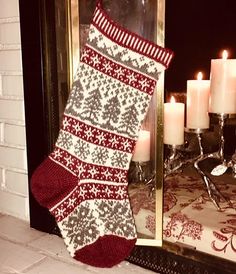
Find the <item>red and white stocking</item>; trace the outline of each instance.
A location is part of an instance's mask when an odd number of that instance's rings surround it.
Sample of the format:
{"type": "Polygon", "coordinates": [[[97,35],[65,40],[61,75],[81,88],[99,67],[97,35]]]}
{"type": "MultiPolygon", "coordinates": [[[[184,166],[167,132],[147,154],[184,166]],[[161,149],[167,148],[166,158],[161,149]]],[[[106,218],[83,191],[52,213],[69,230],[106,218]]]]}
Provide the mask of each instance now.
{"type": "Polygon", "coordinates": [[[63,123],[54,150],[33,174],[31,182],[32,192],[40,204],[48,208],[56,220],[68,250],[75,259],[88,264],[100,267],[110,267],[125,259],[130,253],[136,242],[136,230],[130,206],[127,188],[127,174],[132,155],[141,125],[144,119],[160,73],[167,68],[172,57],[172,52],[144,39],[139,36],[124,29],[111,20],[98,1],[89,32],[89,36],[82,55],[79,66],[67,104],[64,114],[63,123]]]}

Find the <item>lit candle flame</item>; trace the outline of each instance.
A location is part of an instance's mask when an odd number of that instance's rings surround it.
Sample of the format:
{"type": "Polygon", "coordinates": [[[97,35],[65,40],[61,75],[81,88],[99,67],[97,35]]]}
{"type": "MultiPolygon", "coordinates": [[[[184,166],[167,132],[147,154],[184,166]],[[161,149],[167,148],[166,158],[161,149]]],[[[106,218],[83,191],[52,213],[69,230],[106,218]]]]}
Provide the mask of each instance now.
{"type": "Polygon", "coordinates": [[[222,59],[225,60],[228,58],[228,54],[227,50],[223,50],[222,59]]]}
{"type": "Polygon", "coordinates": [[[200,71],[197,75],[197,80],[202,80],[203,78],[203,73],[201,72],[200,71]]]}
{"type": "Polygon", "coordinates": [[[170,103],[175,103],[176,102],[174,96],[171,96],[170,103]]]}

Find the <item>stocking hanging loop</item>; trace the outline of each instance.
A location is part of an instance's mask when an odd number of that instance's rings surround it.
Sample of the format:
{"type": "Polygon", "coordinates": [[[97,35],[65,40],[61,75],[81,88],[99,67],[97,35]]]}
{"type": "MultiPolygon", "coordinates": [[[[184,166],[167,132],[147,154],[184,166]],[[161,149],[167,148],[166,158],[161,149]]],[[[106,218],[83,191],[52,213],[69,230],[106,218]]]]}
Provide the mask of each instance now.
{"type": "Polygon", "coordinates": [[[96,6],[102,8],[102,0],[97,0],[96,2],[96,6]]]}

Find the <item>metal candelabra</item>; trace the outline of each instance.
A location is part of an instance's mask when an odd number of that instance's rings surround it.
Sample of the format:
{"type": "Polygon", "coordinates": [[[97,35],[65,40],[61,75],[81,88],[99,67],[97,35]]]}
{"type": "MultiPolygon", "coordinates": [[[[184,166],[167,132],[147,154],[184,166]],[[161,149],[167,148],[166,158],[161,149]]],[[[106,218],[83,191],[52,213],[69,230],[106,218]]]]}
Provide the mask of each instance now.
{"type": "Polygon", "coordinates": [[[230,200],[226,199],[220,192],[217,188],[215,184],[207,174],[201,169],[200,164],[203,161],[211,158],[220,160],[220,164],[215,167],[211,172],[212,176],[217,176],[221,175],[226,172],[227,168],[232,168],[232,173],[234,178],[236,178],[236,150],[235,152],[230,160],[228,161],[225,159],[224,152],[225,141],[223,131],[224,133],[224,129],[225,123],[227,119],[236,117],[236,115],[224,114],[217,114],[213,113],[209,115],[218,119],[219,131],[219,149],[212,153],[204,153],[202,142],[202,134],[208,130],[206,129],[185,129],[186,132],[196,135],[198,142],[199,150],[199,154],[196,156],[188,155],[186,149],[185,145],[178,146],[174,145],[167,145],[167,155],[164,162],[164,177],[177,172],[181,172],[183,168],[192,164],[201,177],[206,186],[209,197],[218,210],[221,210],[219,203],[222,200],[230,204],[230,200]]]}

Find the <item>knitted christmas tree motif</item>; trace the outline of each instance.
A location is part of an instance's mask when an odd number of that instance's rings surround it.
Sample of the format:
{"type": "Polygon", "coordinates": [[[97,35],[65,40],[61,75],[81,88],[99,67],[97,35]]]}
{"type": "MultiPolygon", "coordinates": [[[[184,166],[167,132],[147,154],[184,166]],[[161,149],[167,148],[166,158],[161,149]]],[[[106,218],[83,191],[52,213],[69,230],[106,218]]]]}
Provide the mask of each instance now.
{"type": "Polygon", "coordinates": [[[109,18],[98,2],[90,28],[88,40],[85,46],[64,114],[63,122],[54,150],[35,172],[32,178],[32,190],[39,203],[47,207],[55,218],[69,252],[76,259],[89,264],[102,267],[109,267],[118,263],[128,256],[136,241],[136,230],[130,206],[127,188],[127,174],[132,155],[141,125],[144,119],[160,73],[168,66],[172,56],[171,52],[152,43],[120,27],[109,18]]]}

